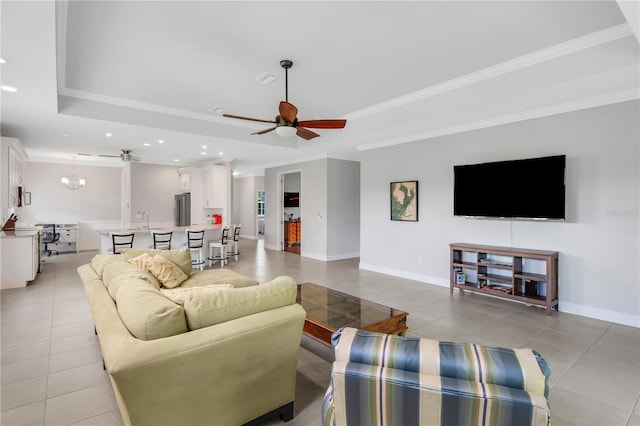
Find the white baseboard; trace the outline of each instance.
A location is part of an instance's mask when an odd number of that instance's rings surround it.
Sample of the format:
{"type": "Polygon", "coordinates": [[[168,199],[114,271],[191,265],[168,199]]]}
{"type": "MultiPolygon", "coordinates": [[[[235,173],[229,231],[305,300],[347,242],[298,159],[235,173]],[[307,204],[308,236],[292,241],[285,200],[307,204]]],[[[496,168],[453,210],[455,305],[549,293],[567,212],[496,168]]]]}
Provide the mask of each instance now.
{"type": "Polygon", "coordinates": [[[239,237],[241,238],[253,240],[257,240],[258,238],[258,237],[251,235],[244,234],[240,234],[239,237]]]}
{"type": "Polygon", "coordinates": [[[301,256],[318,260],[325,261],[331,261],[349,259],[354,258],[358,258],[360,255],[360,253],[350,253],[334,255],[328,256],[309,252],[301,251],[301,256]]]}
{"type": "Polygon", "coordinates": [[[609,310],[585,306],[561,301],[560,299],[559,304],[559,311],[595,319],[602,320],[633,327],[640,328],[640,316],[632,315],[609,310]]]}
{"type": "Polygon", "coordinates": [[[266,244],[264,245],[265,249],[266,249],[278,251],[281,251],[279,247],[275,245],[268,245],[266,244]]]}
{"type": "Polygon", "coordinates": [[[409,279],[445,287],[449,287],[449,279],[445,279],[438,277],[424,274],[420,274],[374,265],[363,263],[358,264],[360,269],[371,271],[393,276],[409,279]]]}
{"type": "MultiPolygon", "coordinates": [[[[640,328],[640,316],[632,315],[609,310],[590,307],[567,302],[559,300],[559,311],[595,319],[606,321],[638,328],[640,328]]],[[[427,283],[446,287],[450,286],[448,279],[422,274],[418,274],[400,270],[363,263],[359,263],[359,268],[365,270],[427,283]]]]}

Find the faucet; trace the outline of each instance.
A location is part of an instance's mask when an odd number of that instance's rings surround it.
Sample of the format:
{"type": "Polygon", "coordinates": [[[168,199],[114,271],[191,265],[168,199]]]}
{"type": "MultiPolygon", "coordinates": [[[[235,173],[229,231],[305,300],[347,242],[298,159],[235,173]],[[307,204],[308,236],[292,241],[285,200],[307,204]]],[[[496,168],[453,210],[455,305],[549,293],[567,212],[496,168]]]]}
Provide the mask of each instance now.
{"type": "Polygon", "coordinates": [[[144,220],[146,216],[146,225],[145,229],[148,230],[149,230],[149,215],[147,211],[143,211],[141,214],[141,219],[144,220]]]}

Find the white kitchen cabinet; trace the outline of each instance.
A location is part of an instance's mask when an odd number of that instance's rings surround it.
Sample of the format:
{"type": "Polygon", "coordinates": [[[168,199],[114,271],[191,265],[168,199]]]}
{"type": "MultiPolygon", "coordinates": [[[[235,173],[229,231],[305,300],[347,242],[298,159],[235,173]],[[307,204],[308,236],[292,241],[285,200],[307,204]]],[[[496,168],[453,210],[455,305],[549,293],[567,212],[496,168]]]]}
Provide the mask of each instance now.
{"type": "Polygon", "coordinates": [[[30,231],[26,231],[4,232],[0,233],[1,270],[1,274],[0,280],[2,289],[21,287],[27,286],[27,282],[31,281],[35,278],[38,271],[39,261],[39,238],[37,229],[30,231]]]}
{"type": "Polygon", "coordinates": [[[181,172],[180,175],[180,187],[183,192],[189,192],[191,189],[191,173],[189,172],[181,172]]]}
{"type": "Polygon", "coordinates": [[[230,172],[228,166],[222,166],[215,165],[211,166],[203,167],[203,204],[204,208],[228,209],[229,197],[229,190],[230,180],[229,176],[230,172]]]}

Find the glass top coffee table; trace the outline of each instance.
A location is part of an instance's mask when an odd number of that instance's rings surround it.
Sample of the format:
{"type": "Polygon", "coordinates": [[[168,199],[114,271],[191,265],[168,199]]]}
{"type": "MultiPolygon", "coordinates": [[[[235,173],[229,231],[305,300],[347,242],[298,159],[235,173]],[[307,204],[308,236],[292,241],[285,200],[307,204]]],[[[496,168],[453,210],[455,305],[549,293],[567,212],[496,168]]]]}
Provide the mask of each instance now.
{"type": "Polygon", "coordinates": [[[331,334],[341,327],[351,327],[369,331],[391,334],[404,335],[407,329],[406,320],[408,313],[315,284],[311,283],[298,284],[297,302],[304,308],[307,313],[303,329],[303,333],[331,347],[331,334]]]}

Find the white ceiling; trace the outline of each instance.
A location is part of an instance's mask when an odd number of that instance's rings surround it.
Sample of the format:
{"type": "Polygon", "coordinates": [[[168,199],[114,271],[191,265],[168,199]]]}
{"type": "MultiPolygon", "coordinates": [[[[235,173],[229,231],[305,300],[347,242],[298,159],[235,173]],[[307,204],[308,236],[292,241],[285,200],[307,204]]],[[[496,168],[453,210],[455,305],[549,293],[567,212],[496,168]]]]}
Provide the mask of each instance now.
{"type": "Polygon", "coordinates": [[[1,65],[1,84],[17,87],[16,93],[1,92],[1,135],[19,138],[32,161],[69,162],[76,153],[94,154],[76,159],[79,163],[121,166],[120,159],[102,159],[95,154],[118,154],[121,148],[132,149],[144,162],[185,166],[232,160],[236,170],[245,175],[263,174],[265,167],[324,157],[358,159],[359,150],[394,144],[633,99],[640,98],[640,59],[636,23],[628,24],[616,1],[372,2],[117,1],[30,2],[1,1],[1,56],[9,62],[1,65]],[[289,100],[299,108],[298,119],[347,118],[346,129],[317,131],[321,136],[310,141],[280,138],[273,132],[266,135],[249,135],[267,125],[222,117],[210,110],[220,106],[227,113],[271,120],[277,113],[278,102],[284,98],[284,72],[279,65],[280,59],[291,59],[295,64],[289,72],[289,100]],[[265,71],[280,77],[267,86],[253,80],[265,71]]]}

